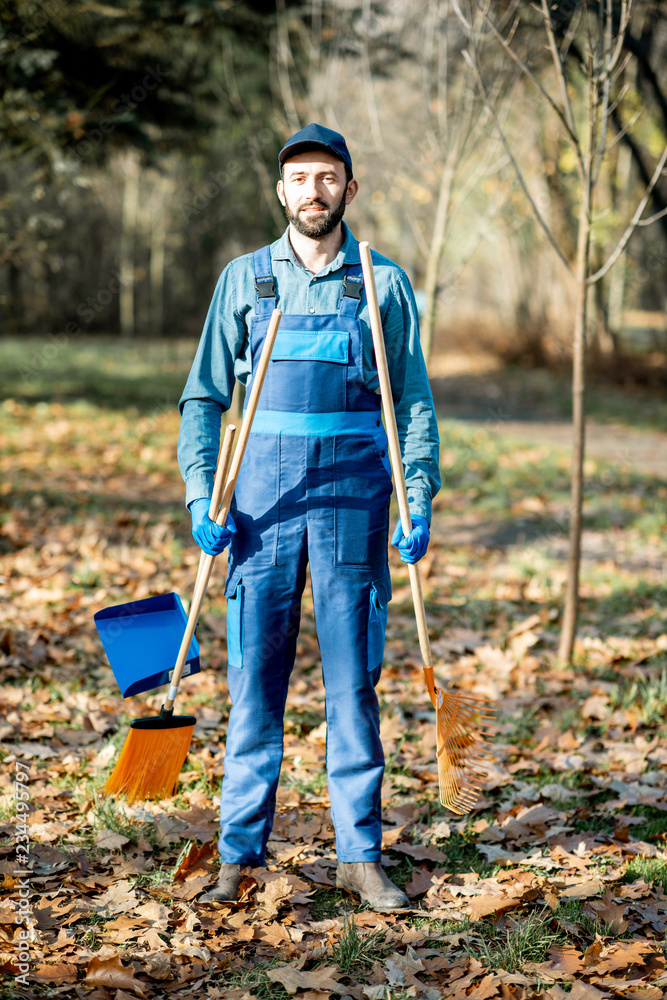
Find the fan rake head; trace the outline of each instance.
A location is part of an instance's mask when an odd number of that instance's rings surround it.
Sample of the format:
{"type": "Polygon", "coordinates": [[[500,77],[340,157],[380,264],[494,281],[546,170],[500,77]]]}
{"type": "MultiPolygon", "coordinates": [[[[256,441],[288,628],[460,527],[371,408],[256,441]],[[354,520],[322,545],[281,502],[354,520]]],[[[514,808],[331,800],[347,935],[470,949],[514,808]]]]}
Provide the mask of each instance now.
{"type": "Polygon", "coordinates": [[[486,702],[462,692],[437,690],[436,725],[438,773],[441,805],[456,814],[464,815],[472,809],[479,795],[482,783],[485,777],[485,763],[490,754],[489,728],[495,720],[495,710],[486,702]]]}

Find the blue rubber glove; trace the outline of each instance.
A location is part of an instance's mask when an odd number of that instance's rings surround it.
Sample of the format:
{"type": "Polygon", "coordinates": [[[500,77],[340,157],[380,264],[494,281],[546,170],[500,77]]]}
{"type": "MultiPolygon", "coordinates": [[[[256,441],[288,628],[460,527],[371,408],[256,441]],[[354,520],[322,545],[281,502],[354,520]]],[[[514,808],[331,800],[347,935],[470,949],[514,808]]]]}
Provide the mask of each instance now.
{"type": "Polygon", "coordinates": [[[189,507],[192,519],[192,534],[199,547],[206,553],[213,556],[218,555],[227,547],[231,539],[231,534],[236,533],[237,529],[231,514],[227,515],[225,526],[220,526],[209,518],[210,499],[204,498],[198,498],[191,502],[189,507]]]}
{"type": "Polygon", "coordinates": [[[430,538],[428,521],[420,515],[412,515],[412,529],[408,536],[404,537],[400,518],[397,524],[391,539],[391,544],[398,548],[402,562],[411,564],[418,562],[426,553],[430,538]]]}

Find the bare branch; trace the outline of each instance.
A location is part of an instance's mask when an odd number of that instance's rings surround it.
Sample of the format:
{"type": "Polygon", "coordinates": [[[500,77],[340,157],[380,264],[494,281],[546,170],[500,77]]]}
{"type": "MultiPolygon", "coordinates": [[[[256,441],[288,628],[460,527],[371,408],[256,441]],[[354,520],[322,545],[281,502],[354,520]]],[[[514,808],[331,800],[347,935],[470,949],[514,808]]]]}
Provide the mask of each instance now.
{"type": "Polygon", "coordinates": [[[571,273],[570,265],[557,244],[546,222],[543,218],[537,206],[528,189],[522,173],[512,151],[492,105],[489,100],[484,84],[478,69],[467,50],[463,50],[462,55],[475,74],[479,87],[486,105],[495,125],[504,148],[513,167],[518,180],[533,210],[536,219],[540,225],[557,255],[567,269],[571,273]]]}
{"type": "Polygon", "coordinates": [[[609,118],[617,108],[619,108],[629,89],[629,84],[625,83],[622,87],[618,97],[613,100],[609,105],[607,115],[609,118]]]}
{"type": "Polygon", "coordinates": [[[289,62],[293,60],[289,38],[285,0],[276,0],[277,16],[277,24],[276,57],[279,84],[285,113],[290,128],[294,133],[300,129],[301,125],[291,84],[289,69],[289,62]]]}
{"type": "Polygon", "coordinates": [[[515,51],[496,26],[485,11],[481,8],[477,0],[472,0],[484,18],[494,35],[509,55],[540,91],[558,117],[574,144],[579,144],[576,134],[571,127],[563,111],[546,89],[539,79],[515,51]]]}
{"type": "Polygon", "coordinates": [[[567,83],[562,60],[558,50],[552,24],[547,0],[541,0],[541,6],[549,47],[559,83],[564,110],[563,119],[567,125],[568,131],[576,147],[579,162],[581,167],[581,160],[580,145],[578,137],[571,104],[567,89],[567,83]]]}
{"type": "Polygon", "coordinates": [[[608,144],[605,150],[605,155],[627,134],[628,134],[633,126],[641,116],[641,111],[637,111],[632,117],[630,121],[619,130],[616,135],[608,144]]]}
{"type": "Polygon", "coordinates": [[[667,215],[667,207],[644,220],[640,220],[637,224],[638,228],[639,227],[647,226],[667,215]]]}
{"type": "Polygon", "coordinates": [[[610,70],[616,65],[621,56],[624,44],[625,37],[629,24],[633,0],[622,0],[618,34],[617,34],[615,50],[610,61],[610,70]]]}
{"type": "Polygon", "coordinates": [[[624,251],[630,238],[637,227],[641,224],[647,225],[652,221],[667,214],[667,210],[656,213],[655,217],[641,222],[641,216],[649,200],[652,191],[660,177],[667,161],[667,145],[666,145],[644,194],[633,216],[615,248],[604,265],[596,272],[587,278],[587,283],[592,284],[599,280],[607,273],[624,251]]]}

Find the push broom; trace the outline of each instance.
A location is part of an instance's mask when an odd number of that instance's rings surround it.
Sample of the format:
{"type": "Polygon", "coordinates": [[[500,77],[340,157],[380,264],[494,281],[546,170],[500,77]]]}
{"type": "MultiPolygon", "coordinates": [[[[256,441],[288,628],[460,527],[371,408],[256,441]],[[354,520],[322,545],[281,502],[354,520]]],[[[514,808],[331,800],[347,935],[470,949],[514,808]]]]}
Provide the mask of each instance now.
{"type": "MultiPolygon", "coordinates": [[[[173,710],[183,670],[208,584],[215,557],[202,552],[186,628],[181,644],[165,701],[158,716],[136,719],[132,723],[117,763],[102,790],[105,794],[125,797],[129,803],[147,799],[160,800],[174,795],[182,767],[189,749],[196,720],[193,715],[175,716],[173,710]]],[[[218,462],[208,517],[224,526],[230,506],[282,313],[276,308],[272,314],[249,397],[237,446],[232,459],[232,448],[235,430],[231,424],[226,428],[218,462]]]]}
{"type": "MultiPolygon", "coordinates": [[[[424,673],[429,696],[436,711],[437,756],[440,804],[452,812],[461,815],[470,811],[477,800],[485,774],[484,759],[489,753],[489,727],[496,715],[487,702],[458,691],[445,690],[435,686],[433,665],[418,564],[408,564],[409,575],[424,673]]],[[[386,352],[369,243],[365,241],[358,244],[364,280],[391,462],[403,534],[407,537],[412,527],[387,362],[386,352]]]]}

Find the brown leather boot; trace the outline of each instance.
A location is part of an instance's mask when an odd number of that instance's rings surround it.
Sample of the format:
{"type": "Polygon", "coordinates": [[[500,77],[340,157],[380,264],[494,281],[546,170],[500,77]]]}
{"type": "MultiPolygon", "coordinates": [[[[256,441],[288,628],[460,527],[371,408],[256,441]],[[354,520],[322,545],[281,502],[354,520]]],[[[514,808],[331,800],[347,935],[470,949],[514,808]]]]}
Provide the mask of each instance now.
{"type": "Polygon", "coordinates": [[[385,874],[380,862],[354,863],[343,863],[339,862],[337,866],[336,883],[337,887],[345,888],[359,895],[362,901],[368,902],[373,909],[379,912],[390,912],[411,907],[408,898],[385,874]]]}
{"type": "Polygon", "coordinates": [[[221,863],[219,874],[216,885],[198,899],[198,903],[205,903],[232,901],[236,901],[238,898],[240,885],[242,878],[240,871],[240,864],[226,863],[221,863]]]}

